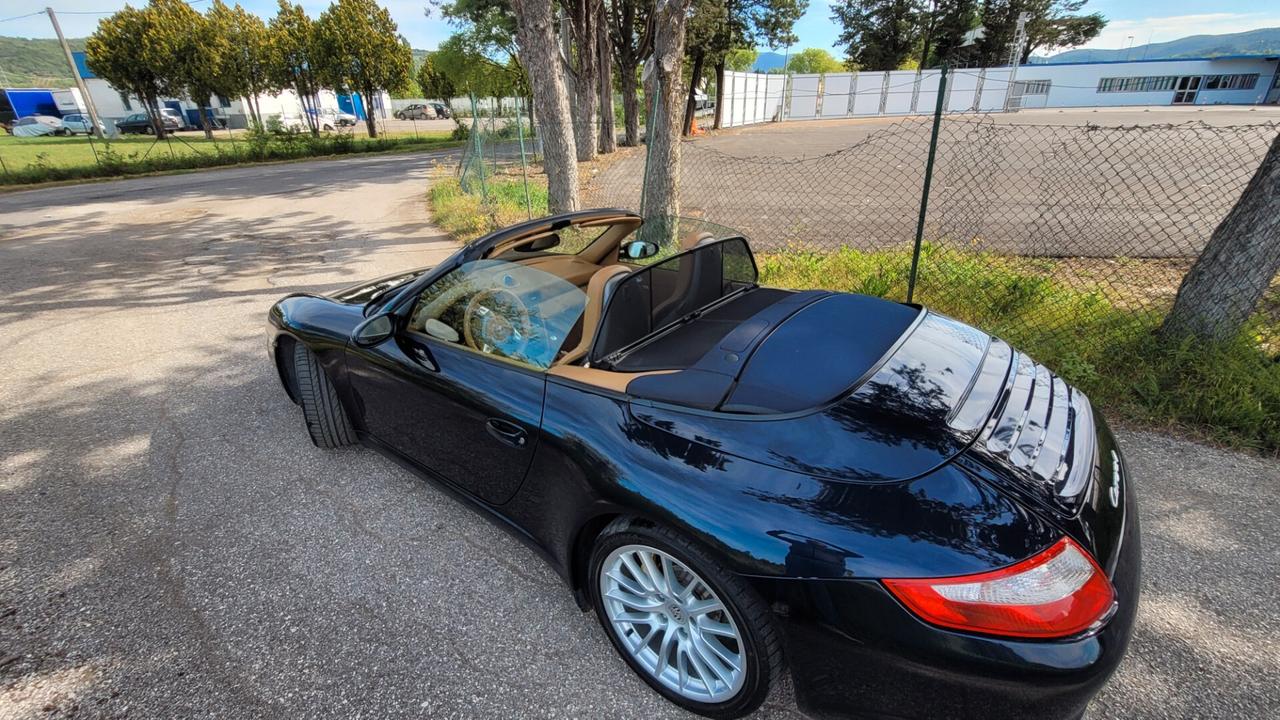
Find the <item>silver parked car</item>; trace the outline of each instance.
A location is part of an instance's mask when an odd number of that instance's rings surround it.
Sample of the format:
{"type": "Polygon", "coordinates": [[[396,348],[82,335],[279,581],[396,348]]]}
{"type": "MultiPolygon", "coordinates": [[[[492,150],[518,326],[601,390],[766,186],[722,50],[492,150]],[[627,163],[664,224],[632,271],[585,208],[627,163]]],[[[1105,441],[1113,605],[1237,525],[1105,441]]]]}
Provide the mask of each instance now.
{"type": "MultiPolygon", "coordinates": [[[[73,135],[80,133],[88,135],[92,133],[92,120],[90,116],[86,114],[69,114],[63,116],[62,123],[68,134],[73,135]]],[[[107,132],[104,124],[99,121],[98,126],[103,135],[107,132]]]]}

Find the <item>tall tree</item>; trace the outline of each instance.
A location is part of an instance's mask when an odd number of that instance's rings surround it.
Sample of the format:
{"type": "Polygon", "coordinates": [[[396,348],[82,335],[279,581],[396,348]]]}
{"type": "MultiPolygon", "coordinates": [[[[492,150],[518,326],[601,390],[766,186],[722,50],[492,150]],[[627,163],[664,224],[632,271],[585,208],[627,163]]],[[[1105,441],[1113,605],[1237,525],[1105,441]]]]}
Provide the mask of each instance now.
{"type": "Polygon", "coordinates": [[[561,0],[570,21],[572,76],[574,133],[578,161],[588,161],[594,159],[598,151],[599,75],[599,59],[597,49],[597,24],[603,20],[602,0],[561,0]]]}
{"type": "Polygon", "coordinates": [[[578,210],[578,168],[570,105],[561,53],[554,26],[554,15],[551,0],[510,0],[517,22],[520,59],[528,74],[535,102],[541,117],[539,130],[544,152],[544,169],[548,178],[548,206],[551,213],[578,210]]]}
{"type": "MultiPolygon", "coordinates": [[[[714,68],[717,97],[715,120],[715,127],[720,128],[722,117],[724,77],[727,54],[738,48],[766,45],[775,48],[789,46],[798,40],[793,31],[795,24],[808,8],[808,0],[695,0],[694,12],[689,22],[689,45],[695,48],[692,59],[695,68],[699,58],[714,68]]],[[[700,83],[701,77],[691,73],[690,89],[700,83]]]]}
{"type": "Polygon", "coordinates": [[[172,90],[168,77],[157,72],[152,64],[148,38],[157,32],[154,14],[147,9],[139,9],[126,5],[122,10],[100,21],[96,30],[86,41],[86,60],[91,70],[120,91],[138,97],[151,120],[153,130],[159,138],[165,137],[165,129],[159,118],[159,98],[172,90]]]}
{"type": "Polygon", "coordinates": [[[685,98],[682,92],[682,63],[684,55],[686,23],[690,0],[658,0],[654,10],[654,34],[652,64],[644,69],[647,75],[646,92],[653,110],[647,130],[648,151],[643,189],[643,212],[647,236],[651,240],[660,244],[674,241],[677,228],[675,219],[679,216],[680,130],[685,98]]]}
{"type": "Polygon", "coordinates": [[[229,84],[220,73],[229,45],[227,28],[214,21],[215,16],[203,16],[182,0],[152,0],[148,10],[154,15],[153,31],[147,37],[150,51],[160,50],[162,57],[153,57],[152,62],[156,62],[170,78],[170,85],[179,88],[196,105],[201,127],[208,139],[212,139],[212,130],[207,109],[212,96],[226,92],[229,84]]]}
{"type": "Polygon", "coordinates": [[[1009,58],[1010,47],[1015,39],[1017,19],[1025,11],[1028,15],[1026,43],[1019,49],[1020,62],[1026,63],[1034,51],[1040,48],[1060,47],[1064,48],[1080,45],[1097,36],[1105,26],[1106,20],[1098,13],[1084,15],[1078,14],[1088,0],[984,0],[981,12],[980,24],[986,29],[985,37],[978,43],[976,54],[980,63],[988,66],[1005,64],[1009,58]]]}
{"type": "Polygon", "coordinates": [[[1162,333],[1171,338],[1189,337],[1206,342],[1225,341],[1237,335],[1250,317],[1280,269],[1280,135],[1276,136],[1257,170],[1234,207],[1216,228],[1204,250],[1182,281],[1171,311],[1164,321],[1162,333]]]}
{"type": "Polygon", "coordinates": [[[370,137],[377,137],[376,119],[370,102],[382,90],[400,87],[407,82],[412,69],[412,52],[408,43],[398,32],[398,27],[388,11],[373,0],[338,0],[320,15],[315,26],[316,49],[320,79],[335,88],[343,87],[359,92],[364,99],[367,131],[370,137]]]}
{"type": "Polygon", "coordinates": [[[839,23],[842,29],[837,42],[846,48],[845,66],[851,70],[867,70],[876,71],[897,69],[915,55],[922,38],[922,20],[924,9],[921,0],[840,0],[832,5],[832,19],[839,23]]]}
{"type": "Polygon", "coordinates": [[[651,24],[651,4],[641,0],[609,0],[606,6],[608,29],[622,97],[624,126],[624,145],[635,146],[639,144],[639,66],[650,52],[652,39],[651,24]]]}
{"type": "Polygon", "coordinates": [[[260,17],[247,11],[239,3],[230,8],[220,0],[214,0],[208,12],[209,19],[226,33],[228,46],[224,51],[218,72],[228,97],[243,97],[251,119],[256,124],[262,124],[259,96],[278,89],[271,79],[270,66],[270,46],[267,25],[260,17]]]}
{"type": "Polygon", "coordinates": [[[728,51],[725,56],[724,63],[728,69],[738,72],[747,72],[754,66],[759,56],[759,52],[753,48],[735,48],[728,51]]]}
{"type": "Polygon", "coordinates": [[[460,33],[455,33],[445,40],[430,57],[434,71],[445,77],[450,85],[456,88],[459,93],[474,94],[481,97],[502,97],[515,93],[523,73],[488,56],[478,47],[473,36],[460,33]]]}
{"type": "Polygon", "coordinates": [[[602,3],[600,21],[596,23],[596,51],[599,65],[598,82],[600,97],[600,113],[599,152],[606,154],[616,151],[615,106],[614,102],[612,49],[609,34],[607,18],[604,14],[604,7],[602,3]]]}
{"type": "Polygon", "coordinates": [[[950,63],[959,60],[957,55],[958,49],[964,41],[964,35],[978,25],[980,6],[980,0],[934,0],[929,13],[923,46],[921,52],[921,67],[938,67],[945,62],[950,63]]]}
{"type": "Polygon", "coordinates": [[[275,87],[292,89],[301,104],[312,135],[319,136],[316,97],[320,87],[317,75],[317,61],[314,23],[300,5],[292,5],[286,0],[279,0],[278,14],[270,21],[268,30],[269,54],[268,74],[275,87]]]}
{"type": "Polygon", "coordinates": [[[415,78],[424,98],[435,98],[447,103],[452,98],[458,95],[458,88],[447,74],[439,70],[433,60],[434,52],[426,56],[419,67],[415,78]]]}

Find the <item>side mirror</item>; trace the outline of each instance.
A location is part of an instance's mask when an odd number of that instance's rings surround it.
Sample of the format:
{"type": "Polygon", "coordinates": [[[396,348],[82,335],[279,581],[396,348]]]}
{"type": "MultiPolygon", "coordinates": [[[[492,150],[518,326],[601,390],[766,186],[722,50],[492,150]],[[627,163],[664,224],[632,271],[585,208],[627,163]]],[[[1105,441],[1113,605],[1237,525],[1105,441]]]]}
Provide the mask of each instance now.
{"type": "Polygon", "coordinates": [[[379,314],[361,323],[355,330],[353,334],[353,341],[358,345],[367,347],[378,344],[390,337],[395,332],[395,323],[393,317],[388,314],[379,314]]]}
{"type": "Polygon", "coordinates": [[[623,246],[623,255],[628,259],[642,259],[651,257],[657,254],[659,250],[658,245],[650,241],[637,240],[628,243],[623,246]]]}

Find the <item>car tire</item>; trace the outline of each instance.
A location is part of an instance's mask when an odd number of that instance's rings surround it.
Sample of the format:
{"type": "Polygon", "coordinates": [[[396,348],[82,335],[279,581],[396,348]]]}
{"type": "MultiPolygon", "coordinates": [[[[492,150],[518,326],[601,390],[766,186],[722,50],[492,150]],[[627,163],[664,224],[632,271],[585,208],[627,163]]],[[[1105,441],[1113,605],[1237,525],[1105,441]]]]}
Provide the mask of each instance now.
{"type": "Polygon", "coordinates": [[[155,134],[154,128],[150,126],[146,126],[143,130],[143,134],[147,135],[151,135],[155,134]]]}
{"type": "Polygon", "coordinates": [[[737,718],[755,711],[765,700],[783,668],[782,646],[767,604],[748,584],[723,568],[697,544],[668,529],[619,518],[602,531],[593,548],[588,566],[588,587],[596,615],[611,643],[630,668],[666,699],[691,712],[717,719],[737,718]],[[653,591],[643,599],[666,607],[648,613],[656,622],[615,621],[620,608],[639,609],[618,599],[618,589],[631,599],[637,597],[614,579],[620,573],[636,587],[649,587],[624,568],[626,554],[634,558],[647,551],[664,578],[671,567],[676,589],[650,578],[653,591]],[[733,657],[741,668],[741,677],[734,675],[729,662],[718,663],[719,671],[703,674],[715,657],[733,657]],[[669,661],[661,679],[655,671],[660,654],[675,658],[674,673],[669,661]],[[693,606],[719,600],[719,609],[700,614],[693,606]],[[699,688],[692,674],[715,677],[699,688]],[[700,630],[707,625],[722,628],[711,633],[700,630]],[[719,644],[720,651],[712,651],[707,638],[719,644]],[[722,635],[724,627],[733,629],[733,638],[722,635]],[[692,593],[686,601],[679,598],[682,592],[692,593]],[[720,671],[728,671],[732,680],[726,680],[720,671]],[[702,669],[694,670],[694,662],[702,663],[702,669]],[[606,584],[616,584],[613,590],[605,590],[606,584]],[[665,637],[675,632],[671,643],[665,637]]]}
{"type": "Polygon", "coordinates": [[[356,438],[345,409],[342,405],[335,388],[320,365],[318,359],[305,345],[298,343],[295,348],[293,360],[298,399],[303,411],[310,438],[317,447],[332,449],[355,444],[356,438]]]}

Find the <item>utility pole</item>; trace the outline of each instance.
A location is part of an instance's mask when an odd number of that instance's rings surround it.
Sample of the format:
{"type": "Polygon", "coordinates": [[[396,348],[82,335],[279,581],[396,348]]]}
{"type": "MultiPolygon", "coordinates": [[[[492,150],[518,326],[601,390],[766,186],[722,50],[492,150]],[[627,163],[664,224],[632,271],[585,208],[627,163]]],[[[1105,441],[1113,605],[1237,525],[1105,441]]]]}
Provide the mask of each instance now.
{"type": "Polygon", "coordinates": [[[1008,113],[1011,109],[1011,102],[1014,94],[1017,71],[1021,61],[1022,49],[1026,43],[1026,25],[1029,19],[1029,13],[1023,11],[1018,17],[1014,40],[1010,49],[1009,64],[1011,69],[1006,90],[1006,96],[1003,110],[1008,113]]]}
{"type": "Polygon", "coordinates": [[[96,108],[85,83],[79,72],[69,47],[64,36],[55,13],[51,7],[47,7],[46,11],[50,19],[78,88],[85,103],[91,120],[92,134],[100,139],[105,139],[96,108]]]}

